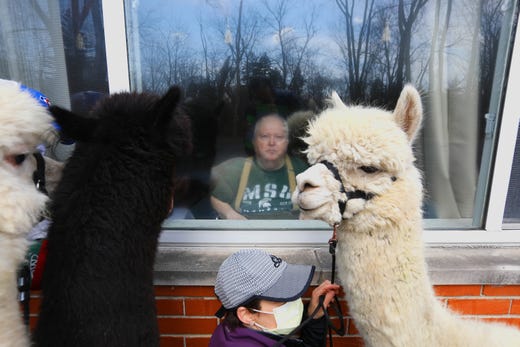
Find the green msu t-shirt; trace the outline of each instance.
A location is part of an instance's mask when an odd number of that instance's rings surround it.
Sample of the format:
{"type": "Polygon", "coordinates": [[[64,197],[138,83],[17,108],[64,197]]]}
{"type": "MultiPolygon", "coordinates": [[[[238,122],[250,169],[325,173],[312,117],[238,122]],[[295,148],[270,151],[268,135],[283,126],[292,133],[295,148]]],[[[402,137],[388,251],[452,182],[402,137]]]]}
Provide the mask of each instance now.
{"type": "MultiPolygon", "coordinates": [[[[243,197],[238,212],[247,217],[253,219],[292,219],[298,217],[298,211],[293,209],[293,205],[291,201],[292,192],[290,189],[287,165],[277,170],[271,171],[264,170],[253,160],[250,173],[244,191],[243,197]]],[[[218,199],[229,204],[234,207],[241,176],[246,158],[234,158],[226,161],[215,167],[212,172],[212,177],[215,184],[212,195],[218,199]]],[[[306,169],[307,165],[298,158],[291,158],[295,176],[306,169]]]]}

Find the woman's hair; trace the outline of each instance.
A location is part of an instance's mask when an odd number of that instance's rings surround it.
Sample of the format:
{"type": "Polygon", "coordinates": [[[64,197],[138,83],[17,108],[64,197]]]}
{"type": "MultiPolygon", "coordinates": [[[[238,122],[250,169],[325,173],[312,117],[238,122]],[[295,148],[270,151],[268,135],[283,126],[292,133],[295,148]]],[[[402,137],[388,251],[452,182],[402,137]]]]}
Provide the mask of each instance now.
{"type": "MultiPolygon", "coordinates": [[[[245,327],[238,317],[237,312],[238,307],[234,309],[227,310],[223,321],[232,331],[238,327],[245,327]]],[[[244,304],[239,306],[240,307],[244,307],[250,311],[250,312],[254,312],[253,309],[260,310],[260,299],[254,299],[244,304]]]]}

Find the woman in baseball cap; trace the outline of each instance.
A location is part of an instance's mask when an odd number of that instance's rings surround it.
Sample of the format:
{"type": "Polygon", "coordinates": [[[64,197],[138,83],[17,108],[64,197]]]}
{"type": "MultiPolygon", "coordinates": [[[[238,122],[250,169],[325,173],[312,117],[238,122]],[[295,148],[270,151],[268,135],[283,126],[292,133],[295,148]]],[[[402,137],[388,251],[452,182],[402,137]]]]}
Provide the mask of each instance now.
{"type": "MultiPolygon", "coordinates": [[[[303,319],[314,312],[319,304],[319,296],[324,295],[323,304],[326,308],[339,290],[339,286],[326,281],[313,290],[308,307],[305,309],[301,298],[308,289],[314,274],[314,266],[290,264],[278,257],[259,249],[243,249],[229,256],[221,265],[215,282],[215,293],[223,305],[216,314],[219,318],[224,317],[222,323],[214,330],[209,347],[234,347],[273,346],[300,325],[303,319]]],[[[325,346],[327,328],[323,310],[319,309],[311,321],[302,327],[300,337],[285,339],[283,346],[325,346]]]]}

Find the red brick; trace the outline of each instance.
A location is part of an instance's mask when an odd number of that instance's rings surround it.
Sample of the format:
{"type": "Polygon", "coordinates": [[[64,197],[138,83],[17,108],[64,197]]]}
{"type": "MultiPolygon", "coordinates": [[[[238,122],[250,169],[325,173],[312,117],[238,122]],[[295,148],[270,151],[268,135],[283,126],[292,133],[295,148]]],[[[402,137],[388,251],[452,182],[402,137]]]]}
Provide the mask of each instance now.
{"type": "Polygon", "coordinates": [[[454,311],[469,315],[475,315],[498,314],[509,314],[510,300],[504,299],[448,299],[448,307],[454,311]]]}
{"type": "Polygon", "coordinates": [[[160,339],[160,347],[184,347],[184,338],[175,336],[176,337],[170,336],[161,336],[160,339]]]}
{"type": "Polygon", "coordinates": [[[310,298],[313,290],[317,287],[315,286],[310,286],[303,295],[304,298],[310,298]]]}
{"type": "Polygon", "coordinates": [[[434,289],[436,296],[444,297],[463,296],[481,296],[481,285],[435,285],[434,289]]]}
{"type": "Polygon", "coordinates": [[[36,297],[37,297],[41,298],[41,290],[31,290],[30,292],[31,298],[36,297]]]}
{"type": "Polygon", "coordinates": [[[160,315],[183,315],[184,313],[183,300],[181,299],[156,299],[157,314],[160,315]]]}
{"type": "MultiPolygon", "coordinates": [[[[336,347],[363,347],[365,346],[362,338],[360,337],[356,337],[349,336],[345,337],[334,337],[333,340],[333,346],[336,347]]],[[[327,346],[329,346],[328,342],[328,338],[327,341],[327,346]]]]}
{"type": "Polygon", "coordinates": [[[162,317],[158,318],[159,328],[160,334],[179,334],[183,335],[194,334],[212,334],[212,333],[217,325],[217,318],[198,318],[184,317],[180,318],[176,317],[162,317]]]}
{"type": "Polygon", "coordinates": [[[513,300],[510,314],[520,314],[520,300],[513,300]]]}
{"type": "Polygon", "coordinates": [[[186,315],[191,316],[208,316],[213,317],[218,309],[221,307],[221,303],[216,299],[185,299],[186,315]]]}
{"type": "Polygon", "coordinates": [[[155,296],[166,296],[189,297],[215,297],[214,290],[214,286],[155,286],[155,296]]]}
{"type": "Polygon", "coordinates": [[[344,301],[345,300],[340,300],[341,309],[344,316],[350,315],[349,306],[348,307],[348,302],[344,301]]]}
{"type": "Polygon", "coordinates": [[[359,335],[359,332],[355,324],[354,320],[350,318],[349,320],[348,318],[348,327],[347,331],[348,335],[359,335]]]}
{"type": "Polygon", "coordinates": [[[210,337],[196,337],[192,338],[190,337],[186,337],[186,347],[206,347],[209,345],[210,337]]]}
{"type": "Polygon", "coordinates": [[[36,316],[30,315],[29,320],[29,325],[30,331],[34,331],[35,328],[38,320],[38,316],[36,316]]]}
{"type": "Polygon", "coordinates": [[[487,296],[520,296],[520,285],[512,285],[498,286],[484,285],[483,290],[483,294],[487,296]]]}
{"type": "Polygon", "coordinates": [[[29,309],[31,314],[38,314],[40,310],[41,301],[41,297],[35,297],[31,296],[30,302],[29,305],[29,309]]]}
{"type": "Polygon", "coordinates": [[[515,327],[520,328],[520,318],[507,318],[503,317],[505,318],[485,318],[482,320],[493,322],[497,322],[502,323],[508,325],[510,325],[515,327]]]}
{"type": "Polygon", "coordinates": [[[511,318],[507,319],[506,323],[510,325],[516,326],[519,330],[520,328],[520,318],[511,318]]]}

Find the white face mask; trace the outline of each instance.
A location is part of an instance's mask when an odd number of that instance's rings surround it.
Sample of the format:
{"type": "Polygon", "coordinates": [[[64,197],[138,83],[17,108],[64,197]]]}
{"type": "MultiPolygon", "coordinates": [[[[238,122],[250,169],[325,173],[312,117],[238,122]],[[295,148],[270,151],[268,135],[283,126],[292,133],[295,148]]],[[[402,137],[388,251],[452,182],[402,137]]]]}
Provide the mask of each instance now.
{"type": "Polygon", "coordinates": [[[272,329],[266,328],[255,322],[253,323],[260,328],[265,332],[267,332],[278,335],[285,335],[289,333],[300,324],[302,319],[304,307],[302,300],[300,298],[294,301],[288,302],[280,306],[273,309],[273,312],[267,312],[253,309],[253,311],[268,314],[274,315],[275,320],[277,324],[277,327],[272,329]]]}

